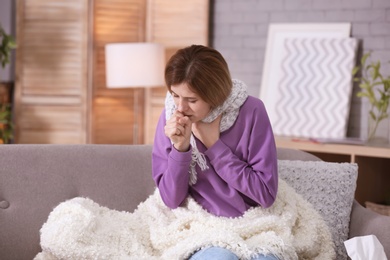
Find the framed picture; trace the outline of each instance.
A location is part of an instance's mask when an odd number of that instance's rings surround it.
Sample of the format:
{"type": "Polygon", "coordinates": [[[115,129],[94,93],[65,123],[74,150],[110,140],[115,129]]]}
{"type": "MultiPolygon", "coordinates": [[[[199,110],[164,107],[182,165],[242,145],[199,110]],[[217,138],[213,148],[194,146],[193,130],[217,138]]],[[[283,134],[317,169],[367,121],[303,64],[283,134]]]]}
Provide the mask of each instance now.
{"type": "Polygon", "coordinates": [[[352,88],[352,76],[351,72],[354,65],[357,47],[357,40],[349,37],[351,28],[351,23],[325,23],[317,24],[306,23],[302,24],[270,24],[260,93],[260,97],[266,106],[274,131],[276,135],[305,137],[328,138],[345,138],[352,88]]]}

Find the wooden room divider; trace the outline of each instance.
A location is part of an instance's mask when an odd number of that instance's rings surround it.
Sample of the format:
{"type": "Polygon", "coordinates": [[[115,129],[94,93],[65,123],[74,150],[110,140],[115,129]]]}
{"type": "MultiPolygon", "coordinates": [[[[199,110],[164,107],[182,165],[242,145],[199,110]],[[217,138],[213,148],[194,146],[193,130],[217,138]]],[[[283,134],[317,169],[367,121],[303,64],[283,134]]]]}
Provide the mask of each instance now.
{"type": "MultiPolygon", "coordinates": [[[[187,1],[173,0],[17,0],[17,33],[15,103],[15,143],[64,143],[129,144],[133,143],[133,126],[134,122],[133,99],[134,89],[107,89],[105,81],[105,66],[104,47],[106,43],[121,42],[155,42],[165,45],[167,59],[178,49],[191,44],[201,44],[208,45],[209,17],[209,2],[205,0],[191,0],[187,1]]],[[[145,90],[137,110],[145,116],[138,116],[140,128],[138,139],[146,143],[152,143],[156,124],[162,110],[166,91],[164,87],[145,90]]]]}

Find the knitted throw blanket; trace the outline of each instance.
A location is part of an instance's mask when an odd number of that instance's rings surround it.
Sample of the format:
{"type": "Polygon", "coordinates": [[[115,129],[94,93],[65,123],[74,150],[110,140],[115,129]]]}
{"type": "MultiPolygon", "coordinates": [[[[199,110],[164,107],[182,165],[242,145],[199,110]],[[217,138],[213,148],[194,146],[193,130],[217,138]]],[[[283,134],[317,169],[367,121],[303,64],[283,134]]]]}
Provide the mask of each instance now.
{"type": "Polygon", "coordinates": [[[280,178],[277,199],[272,207],[265,209],[258,207],[248,210],[242,217],[236,218],[217,217],[206,212],[192,198],[188,198],[183,207],[172,210],[164,205],[157,190],[132,213],[115,211],[101,206],[86,198],[77,198],[61,203],[51,212],[47,221],[41,229],[41,246],[43,251],[36,256],[34,260],[71,259],[186,259],[196,250],[210,246],[221,246],[234,252],[242,259],[248,259],[256,253],[271,253],[282,259],[319,259],[327,260],[335,258],[332,240],[327,226],[316,210],[280,178]]]}
{"type": "MultiPolygon", "coordinates": [[[[226,101],[220,106],[212,110],[205,119],[201,120],[206,123],[210,123],[214,121],[219,115],[222,115],[220,125],[220,132],[228,130],[234,123],[239,113],[240,108],[246,100],[248,96],[247,87],[244,82],[236,79],[232,79],[233,87],[232,85],[232,90],[226,101]]],[[[197,179],[197,173],[195,168],[196,164],[199,166],[202,171],[208,168],[204,154],[200,153],[196,145],[195,138],[191,134],[190,141],[192,148],[192,160],[189,171],[190,175],[190,179],[189,184],[192,185],[196,183],[197,179]]],[[[174,102],[172,95],[168,91],[165,101],[165,116],[168,121],[170,118],[177,109],[174,102]]]]}

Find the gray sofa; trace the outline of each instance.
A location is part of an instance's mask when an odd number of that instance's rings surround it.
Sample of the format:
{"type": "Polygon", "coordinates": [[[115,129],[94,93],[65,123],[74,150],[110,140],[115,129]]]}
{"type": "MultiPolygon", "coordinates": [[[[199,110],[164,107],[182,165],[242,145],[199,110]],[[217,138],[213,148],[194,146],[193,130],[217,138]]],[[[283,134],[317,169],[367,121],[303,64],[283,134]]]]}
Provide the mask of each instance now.
{"type": "MultiPolygon", "coordinates": [[[[154,189],[154,184],[151,177],[151,145],[0,145],[0,258],[5,260],[12,259],[33,259],[36,254],[41,251],[39,244],[39,230],[53,208],[61,202],[79,196],[88,197],[101,205],[118,210],[131,211],[151,194],[154,189]]],[[[362,207],[355,201],[352,208],[349,237],[371,234],[375,234],[384,246],[386,254],[390,257],[390,218],[379,215],[362,207]]],[[[296,150],[278,149],[278,158],[284,160],[319,160],[315,156],[296,150]]]]}

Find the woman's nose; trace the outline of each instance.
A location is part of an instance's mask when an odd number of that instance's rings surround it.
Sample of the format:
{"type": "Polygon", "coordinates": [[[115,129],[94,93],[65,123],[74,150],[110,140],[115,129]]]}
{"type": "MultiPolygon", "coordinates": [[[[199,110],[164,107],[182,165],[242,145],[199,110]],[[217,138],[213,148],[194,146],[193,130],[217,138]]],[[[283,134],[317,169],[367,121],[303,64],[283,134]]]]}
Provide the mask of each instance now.
{"type": "Polygon", "coordinates": [[[188,107],[185,101],[179,101],[177,108],[177,110],[181,112],[185,112],[186,111],[188,107]]]}

